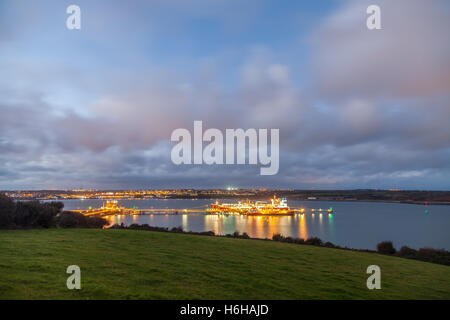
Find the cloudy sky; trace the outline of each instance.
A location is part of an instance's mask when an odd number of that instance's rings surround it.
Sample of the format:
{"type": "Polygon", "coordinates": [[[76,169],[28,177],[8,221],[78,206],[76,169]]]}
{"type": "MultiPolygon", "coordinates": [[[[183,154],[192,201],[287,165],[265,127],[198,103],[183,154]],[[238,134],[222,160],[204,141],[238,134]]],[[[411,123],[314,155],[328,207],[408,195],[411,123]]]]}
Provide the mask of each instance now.
{"type": "Polygon", "coordinates": [[[108,188],[249,187],[340,189],[359,188],[450,189],[450,2],[446,0],[347,1],[191,0],[108,1],[92,0],[51,1],[1,0],[0,5],[0,189],[108,188]],[[193,129],[193,120],[202,120],[205,128],[280,128],[280,170],[276,176],[260,176],[260,165],[173,165],[170,158],[172,131],[177,128],[193,129]],[[380,5],[382,30],[368,30],[366,26],[366,7],[371,4],[380,5]],[[68,30],[66,9],[71,3],[81,7],[81,30],[68,30]]]}

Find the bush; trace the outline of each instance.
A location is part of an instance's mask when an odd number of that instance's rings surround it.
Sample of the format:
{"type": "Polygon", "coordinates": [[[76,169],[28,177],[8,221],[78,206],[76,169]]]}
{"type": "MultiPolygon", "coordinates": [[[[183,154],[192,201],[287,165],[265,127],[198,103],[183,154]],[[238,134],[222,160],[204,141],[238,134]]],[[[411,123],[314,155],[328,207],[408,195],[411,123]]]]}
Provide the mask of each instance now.
{"type": "Polygon", "coordinates": [[[56,218],[60,213],[64,206],[63,202],[50,202],[42,203],[38,201],[21,201],[15,202],[10,198],[4,194],[0,194],[0,228],[48,228],[56,226],[56,218]]]}
{"type": "Polygon", "coordinates": [[[45,204],[47,205],[57,209],[59,213],[60,212],[61,212],[64,207],[64,203],[60,202],[52,201],[48,203],[45,204]]]}
{"type": "Polygon", "coordinates": [[[284,241],[288,243],[294,243],[294,238],[293,238],[289,236],[285,238],[284,241]]]}
{"type": "Polygon", "coordinates": [[[88,217],[87,222],[87,227],[92,228],[102,228],[106,225],[108,225],[108,222],[104,219],[100,217],[88,217]]]}
{"type": "Polygon", "coordinates": [[[183,228],[180,226],[178,227],[173,227],[170,232],[178,233],[182,233],[183,232],[183,228]]]}
{"type": "Polygon", "coordinates": [[[418,251],[414,249],[410,248],[406,246],[402,246],[398,253],[399,256],[405,258],[416,259],[418,251]]]}
{"type": "Polygon", "coordinates": [[[65,211],[58,216],[56,221],[58,226],[62,228],[73,228],[77,227],[92,228],[101,228],[109,223],[106,220],[100,217],[87,217],[80,213],[68,211],[65,211]]]}
{"type": "Polygon", "coordinates": [[[333,243],[329,242],[327,242],[323,245],[326,247],[331,248],[335,248],[336,247],[333,243]]]}
{"type": "Polygon", "coordinates": [[[57,225],[62,228],[73,228],[81,225],[85,225],[86,223],[86,217],[80,213],[66,211],[57,217],[57,225]]]}
{"type": "Polygon", "coordinates": [[[14,215],[16,210],[16,206],[13,200],[11,199],[7,196],[3,194],[0,194],[0,228],[6,228],[13,227],[14,223],[14,215]]]}
{"type": "Polygon", "coordinates": [[[383,254],[387,254],[391,255],[396,253],[396,251],[393,245],[392,241],[382,241],[384,242],[380,242],[377,246],[377,252],[383,254]]]}
{"type": "Polygon", "coordinates": [[[319,246],[321,246],[323,243],[321,239],[317,237],[313,237],[308,239],[305,241],[305,244],[319,246]]]}
{"type": "Polygon", "coordinates": [[[284,241],[284,236],[283,236],[280,234],[275,234],[272,236],[272,240],[275,241],[284,241]]]}
{"type": "MultiPolygon", "coordinates": [[[[241,234],[237,231],[235,232],[231,235],[227,234],[226,237],[230,237],[237,238],[247,239],[250,238],[248,234],[245,232],[242,234],[241,234]]],[[[214,235],[214,232],[213,233],[214,235]]]]}
{"type": "Polygon", "coordinates": [[[417,255],[417,259],[423,261],[441,264],[448,265],[450,265],[450,252],[443,249],[422,248],[418,250],[417,255]]]}
{"type": "Polygon", "coordinates": [[[195,233],[193,234],[197,234],[209,236],[215,236],[215,235],[214,231],[203,231],[205,232],[195,233]]]}
{"type": "Polygon", "coordinates": [[[55,226],[55,218],[60,211],[63,206],[64,205],[60,202],[40,203],[39,201],[28,201],[24,202],[17,202],[14,217],[14,223],[16,227],[29,228],[33,228],[40,227],[47,228],[55,226]]]}
{"type": "Polygon", "coordinates": [[[245,239],[249,239],[250,237],[245,231],[241,236],[241,238],[245,239]]]}

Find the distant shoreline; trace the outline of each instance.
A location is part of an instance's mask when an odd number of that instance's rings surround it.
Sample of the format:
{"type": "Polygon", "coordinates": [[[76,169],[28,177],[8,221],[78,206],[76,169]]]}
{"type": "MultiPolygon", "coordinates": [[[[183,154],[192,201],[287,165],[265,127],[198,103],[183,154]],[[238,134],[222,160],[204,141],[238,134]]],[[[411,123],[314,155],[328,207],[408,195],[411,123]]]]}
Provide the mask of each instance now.
{"type": "MultiPolygon", "coordinates": [[[[425,205],[425,203],[426,202],[420,201],[410,201],[406,200],[404,201],[384,200],[325,200],[319,199],[315,200],[309,199],[305,199],[307,200],[299,200],[301,201],[309,201],[313,202],[318,201],[325,201],[346,202],[368,202],[387,203],[391,203],[410,204],[421,205],[425,205]]],[[[426,204],[429,205],[450,205],[450,202],[444,201],[446,202],[427,202],[426,204]]],[[[299,199],[291,199],[293,200],[297,200],[299,199]]]]}
{"type": "Polygon", "coordinates": [[[189,200],[198,199],[209,199],[212,201],[218,199],[231,199],[268,200],[275,195],[281,198],[285,197],[289,200],[310,201],[353,202],[372,202],[401,203],[421,205],[450,205],[450,191],[431,191],[409,190],[382,190],[368,189],[346,190],[306,190],[284,189],[245,189],[230,188],[226,189],[150,189],[128,190],[96,190],[92,189],[80,190],[37,190],[29,191],[25,190],[7,191],[0,191],[12,198],[16,200],[52,200],[56,201],[63,200],[76,199],[80,200],[97,199],[105,200],[112,199],[120,200],[129,199],[133,200],[152,199],[185,199],[189,200]]]}
{"type": "MultiPolygon", "coordinates": [[[[450,205],[450,202],[427,202],[426,204],[422,201],[410,201],[406,200],[402,201],[388,200],[369,200],[360,199],[355,200],[345,199],[346,200],[338,199],[305,199],[291,198],[287,197],[288,200],[302,201],[313,202],[364,202],[385,203],[396,203],[400,204],[427,205],[450,205]]],[[[192,198],[183,198],[176,197],[172,198],[113,198],[118,201],[125,200],[134,200],[138,201],[143,200],[205,200],[228,199],[243,199],[240,197],[230,197],[224,198],[220,197],[216,198],[207,198],[209,197],[202,198],[198,197],[192,198]]],[[[42,201],[69,201],[76,200],[74,201],[97,200],[101,200],[105,201],[108,199],[79,199],[75,198],[63,199],[49,199],[35,198],[33,199],[13,199],[16,201],[31,201],[35,200],[42,201]]],[[[259,200],[266,200],[261,198],[256,199],[259,200]]]]}

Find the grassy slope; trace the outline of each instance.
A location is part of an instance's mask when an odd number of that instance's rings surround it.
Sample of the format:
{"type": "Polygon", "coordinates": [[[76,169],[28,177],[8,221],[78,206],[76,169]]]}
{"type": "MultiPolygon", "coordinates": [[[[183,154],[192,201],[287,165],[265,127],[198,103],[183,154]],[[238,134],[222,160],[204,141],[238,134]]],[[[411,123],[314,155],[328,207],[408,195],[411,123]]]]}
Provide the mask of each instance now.
{"type": "Polygon", "coordinates": [[[0,231],[0,298],[49,299],[269,299],[314,299],[321,298],[342,299],[403,299],[407,298],[450,299],[450,267],[380,255],[266,241],[234,239],[128,230],[119,230],[51,229],[53,230],[0,231]],[[380,265],[382,273],[382,290],[367,290],[365,269],[372,264],[380,265]],[[73,264],[81,266],[82,290],[67,290],[66,285],[66,267],[73,264]]]}

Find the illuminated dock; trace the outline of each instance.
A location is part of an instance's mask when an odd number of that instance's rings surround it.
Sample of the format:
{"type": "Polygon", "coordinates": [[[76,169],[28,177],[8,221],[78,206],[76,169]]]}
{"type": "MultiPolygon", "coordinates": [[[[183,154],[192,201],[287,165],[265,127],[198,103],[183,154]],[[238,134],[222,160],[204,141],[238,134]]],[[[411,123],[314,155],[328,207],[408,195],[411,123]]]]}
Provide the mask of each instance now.
{"type": "MultiPolygon", "coordinates": [[[[164,208],[158,209],[154,208],[144,209],[134,207],[132,208],[126,208],[119,206],[118,201],[108,201],[105,205],[100,208],[91,208],[83,210],[70,210],[72,211],[81,213],[86,216],[103,216],[126,215],[177,215],[192,214],[215,215],[247,215],[246,213],[232,212],[226,212],[210,211],[205,207],[196,209],[192,208],[181,209],[179,208],[164,208]]],[[[320,209],[291,208],[292,213],[286,214],[248,214],[250,215],[273,216],[282,216],[308,213],[329,214],[333,214],[334,212],[333,208],[325,209],[318,208],[320,209]]]]}

